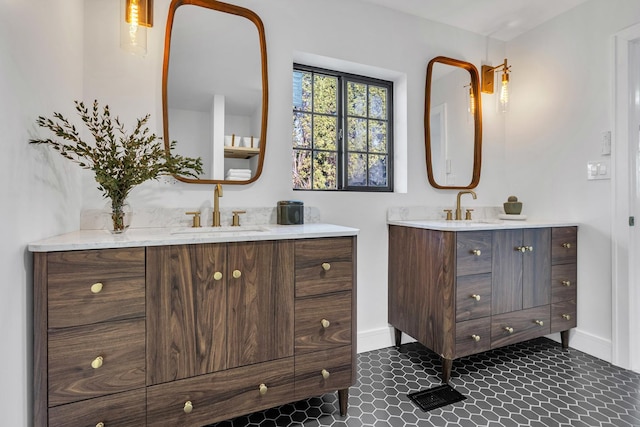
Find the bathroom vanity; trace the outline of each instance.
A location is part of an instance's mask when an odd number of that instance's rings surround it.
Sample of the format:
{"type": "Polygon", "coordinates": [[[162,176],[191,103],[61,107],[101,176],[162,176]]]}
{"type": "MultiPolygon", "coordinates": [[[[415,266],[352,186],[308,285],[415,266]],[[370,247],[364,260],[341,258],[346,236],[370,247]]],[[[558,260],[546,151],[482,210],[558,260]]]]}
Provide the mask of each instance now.
{"type": "Polygon", "coordinates": [[[560,332],[563,347],[568,348],[569,330],[576,326],[577,272],[577,226],[573,224],[509,221],[389,221],[389,253],[388,302],[389,322],[395,329],[395,344],[400,346],[402,331],[441,356],[443,382],[449,382],[453,360],[462,357],[553,333],[560,332]]]}
{"type": "Polygon", "coordinates": [[[349,387],[355,382],[356,229],[323,224],[307,224],[294,226],[271,226],[251,229],[174,233],[166,229],[131,229],[123,236],[113,236],[105,231],[80,231],[30,244],[34,259],[34,426],[202,426],[252,412],[337,390],[341,414],[346,414],[349,387]]]}

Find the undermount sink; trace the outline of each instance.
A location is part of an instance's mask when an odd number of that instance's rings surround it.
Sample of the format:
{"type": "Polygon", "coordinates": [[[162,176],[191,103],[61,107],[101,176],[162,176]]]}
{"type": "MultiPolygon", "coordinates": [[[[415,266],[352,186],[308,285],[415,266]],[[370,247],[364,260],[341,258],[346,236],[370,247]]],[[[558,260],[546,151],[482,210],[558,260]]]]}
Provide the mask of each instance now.
{"type": "Polygon", "coordinates": [[[232,226],[210,227],[201,227],[193,228],[195,227],[184,228],[172,231],[170,234],[175,235],[189,235],[229,233],[242,233],[265,232],[269,230],[267,227],[254,225],[248,225],[246,226],[232,226]]]}

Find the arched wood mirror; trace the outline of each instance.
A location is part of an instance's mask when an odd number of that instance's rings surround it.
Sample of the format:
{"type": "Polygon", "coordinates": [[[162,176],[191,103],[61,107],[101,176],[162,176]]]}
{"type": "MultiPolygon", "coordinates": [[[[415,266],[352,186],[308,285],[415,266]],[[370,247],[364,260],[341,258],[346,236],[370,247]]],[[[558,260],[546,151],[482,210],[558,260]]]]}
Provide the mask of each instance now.
{"type": "Polygon", "coordinates": [[[268,99],[267,59],[264,25],[258,15],[248,9],[213,0],[172,0],[169,9],[165,39],[162,87],[165,149],[170,150],[171,141],[177,141],[176,153],[185,156],[202,158],[204,173],[198,179],[176,176],[180,181],[194,183],[248,184],[258,179],[262,171],[266,146],[268,99]]]}
{"type": "Polygon", "coordinates": [[[480,180],[482,133],[481,106],[478,71],[473,64],[455,59],[439,56],[430,61],[427,68],[424,123],[425,128],[426,161],[428,180],[432,186],[439,189],[471,189],[476,187],[480,180]]]}

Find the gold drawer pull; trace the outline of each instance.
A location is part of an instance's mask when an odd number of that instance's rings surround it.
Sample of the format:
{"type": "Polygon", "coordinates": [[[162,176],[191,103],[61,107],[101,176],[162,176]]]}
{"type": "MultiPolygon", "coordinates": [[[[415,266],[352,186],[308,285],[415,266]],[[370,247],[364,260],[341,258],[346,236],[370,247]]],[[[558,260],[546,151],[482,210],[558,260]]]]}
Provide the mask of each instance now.
{"type": "Polygon", "coordinates": [[[566,320],[571,320],[571,316],[568,314],[562,314],[562,318],[566,320]]]}
{"type": "Polygon", "coordinates": [[[186,401],[183,408],[184,413],[188,414],[192,412],[193,408],[193,405],[191,401],[186,401]]]}
{"type": "Polygon", "coordinates": [[[329,327],[331,322],[326,319],[322,319],[321,322],[322,327],[325,329],[329,327]]]}
{"type": "Polygon", "coordinates": [[[478,335],[474,334],[470,336],[472,337],[471,338],[476,342],[480,341],[481,337],[478,335]]]}
{"type": "Polygon", "coordinates": [[[568,243],[564,242],[566,243],[562,243],[562,247],[568,249],[572,247],[571,243],[568,243]]]}
{"type": "Polygon", "coordinates": [[[479,301],[481,300],[481,296],[477,294],[472,294],[470,297],[473,299],[477,300],[475,301],[479,301]]]}
{"type": "Polygon", "coordinates": [[[533,246],[526,246],[525,249],[530,252],[533,252],[534,249],[533,246]]]}
{"type": "Polygon", "coordinates": [[[322,267],[324,271],[329,271],[331,267],[331,264],[326,262],[324,263],[322,263],[322,267]]]}
{"type": "Polygon", "coordinates": [[[234,270],[232,274],[235,279],[236,279],[240,278],[242,274],[240,270],[234,270]]]}
{"type": "Polygon", "coordinates": [[[562,285],[567,287],[571,286],[571,282],[568,280],[564,280],[560,283],[562,283],[562,285]]]}
{"type": "Polygon", "coordinates": [[[514,330],[512,327],[507,327],[509,326],[505,327],[504,326],[504,330],[508,332],[510,334],[511,334],[515,331],[514,330]]]}
{"type": "Polygon", "coordinates": [[[268,388],[263,382],[259,387],[259,391],[260,395],[265,395],[267,393],[268,389],[268,388]]]}
{"type": "Polygon", "coordinates": [[[325,380],[329,378],[330,377],[330,373],[325,369],[322,369],[321,374],[322,376],[325,380]]]}
{"type": "Polygon", "coordinates": [[[544,326],[544,322],[541,320],[536,320],[533,322],[540,326],[544,326]]]}
{"type": "Polygon", "coordinates": [[[97,283],[92,284],[90,288],[90,289],[93,294],[97,294],[101,292],[103,289],[103,283],[99,282],[95,282],[97,283]]]}
{"type": "Polygon", "coordinates": [[[91,367],[94,369],[99,369],[103,364],[103,357],[101,356],[97,356],[91,363],[91,367]]]}
{"type": "Polygon", "coordinates": [[[219,272],[215,272],[213,276],[214,280],[218,281],[222,279],[223,276],[221,272],[217,271],[219,272]]]}
{"type": "Polygon", "coordinates": [[[527,247],[523,246],[519,246],[515,248],[515,250],[520,252],[523,253],[527,251],[527,247]]]}
{"type": "Polygon", "coordinates": [[[103,427],[106,425],[102,422],[98,422],[100,423],[97,423],[95,427],[103,427]]]}
{"type": "Polygon", "coordinates": [[[476,256],[480,256],[481,254],[481,250],[479,249],[475,249],[471,251],[472,254],[476,256]]]}

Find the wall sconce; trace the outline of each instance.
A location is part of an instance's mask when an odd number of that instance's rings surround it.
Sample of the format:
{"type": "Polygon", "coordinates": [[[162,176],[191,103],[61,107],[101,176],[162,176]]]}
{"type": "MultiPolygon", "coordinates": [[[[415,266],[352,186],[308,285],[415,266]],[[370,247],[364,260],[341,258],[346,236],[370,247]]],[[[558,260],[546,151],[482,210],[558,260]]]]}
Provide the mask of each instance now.
{"type": "Polygon", "coordinates": [[[498,107],[500,112],[507,112],[509,105],[509,77],[510,67],[507,63],[507,59],[505,58],[504,63],[494,67],[483,65],[481,68],[482,77],[481,88],[481,92],[492,94],[494,91],[494,72],[502,70],[503,71],[499,95],[498,102],[498,107]]]}
{"type": "Polygon", "coordinates": [[[121,16],[124,15],[124,20],[121,20],[121,47],[128,52],[138,55],[144,56],[147,52],[147,28],[153,26],[153,0],[121,0],[121,16]]]}

